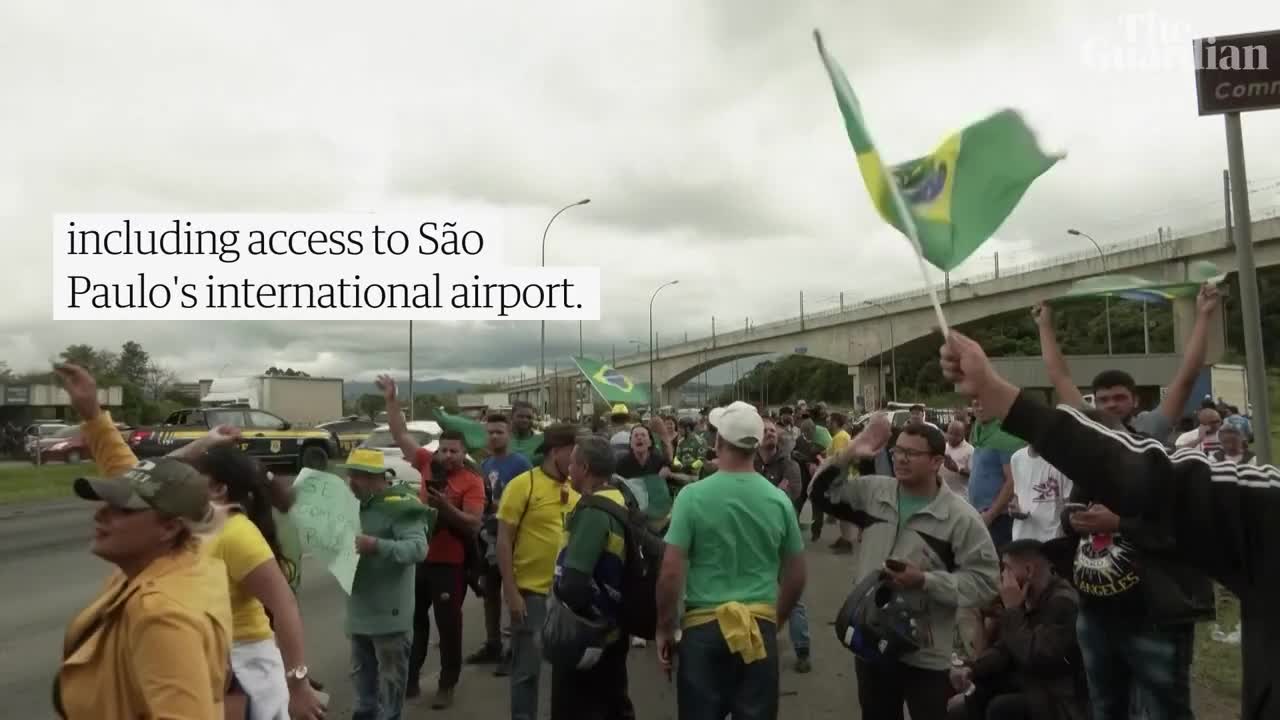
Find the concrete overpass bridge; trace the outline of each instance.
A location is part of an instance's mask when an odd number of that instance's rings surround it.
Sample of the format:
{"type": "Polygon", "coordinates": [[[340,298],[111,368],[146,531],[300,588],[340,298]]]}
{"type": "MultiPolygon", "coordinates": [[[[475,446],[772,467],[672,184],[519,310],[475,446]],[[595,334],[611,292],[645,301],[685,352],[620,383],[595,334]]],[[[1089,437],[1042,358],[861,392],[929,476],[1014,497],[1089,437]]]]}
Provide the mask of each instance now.
{"type": "MultiPolygon", "coordinates": [[[[880,382],[864,385],[863,376],[877,377],[876,367],[866,367],[867,361],[934,332],[936,321],[926,287],[913,291],[864,301],[859,305],[786,319],[732,332],[716,334],[658,348],[653,364],[654,383],[659,389],[657,404],[679,404],[681,386],[705,371],[732,361],[770,354],[804,354],[847,365],[858,395],[884,395],[880,382]]],[[[1098,275],[1119,273],[1135,275],[1157,282],[1179,282],[1187,279],[1191,262],[1212,261],[1223,273],[1236,270],[1233,242],[1222,228],[1179,238],[1162,235],[1105,247],[1106,271],[1099,256],[1092,252],[1047,259],[1036,264],[966,279],[938,290],[949,322],[958,325],[1032,305],[1040,300],[1064,294],[1073,281],[1098,275]]],[[[1256,266],[1280,265],[1280,216],[1254,221],[1252,233],[1256,266]]],[[[575,382],[576,372],[563,371],[539,384],[537,377],[503,386],[515,398],[534,401],[564,392],[556,387],[575,382]]],[[[617,357],[616,367],[639,382],[648,382],[650,361],[647,352],[617,357]]],[[[1193,302],[1174,303],[1175,341],[1179,348],[1194,318],[1193,302]]]]}

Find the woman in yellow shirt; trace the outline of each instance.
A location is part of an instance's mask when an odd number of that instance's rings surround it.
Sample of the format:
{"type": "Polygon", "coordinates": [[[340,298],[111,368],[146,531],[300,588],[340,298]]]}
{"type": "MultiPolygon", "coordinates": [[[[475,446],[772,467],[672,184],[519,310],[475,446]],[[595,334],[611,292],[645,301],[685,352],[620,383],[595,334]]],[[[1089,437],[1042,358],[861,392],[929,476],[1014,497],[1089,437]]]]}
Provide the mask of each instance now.
{"type": "Polygon", "coordinates": [[[102,502],[94,516],[93,553],[117,567],[101,593],[71,622],[65,637],[62,663],[54,684],[53,701],[57,715],[68,720],[128,720],[141,717],[221,720],[227,680],[227,657],[231,640],[231,616],[223,568],[198,552],[198,535],[216,528],[206,482],[189,466],[169,459],[138,463],[123,444],[109,414],[99,409],[95,380],[79,366],[59,366],[57,370],[81,419],[84,435],[98,461],[102,479],[79,478],[74,485],[77,496],[102,502]],[[117,447],[103,440],[115,437],[117,447]]]}
{"type": "Polygon", "coordinates": [[[171,454],[188,461],[209,480],[212,499],[229,511],[224,528],[205,545],[205,552],[226,564],[233,618],[233,644],[231,649],[232,689],[227,698],[227,718],[238,720],[320,720],[325,712],[309,681],[304,658],[304,636],[300,613],[288,579],[297,569],[280,550],[271,509],[271,489],[265,472],[254,458],[228,445],[239,434],[234,428],[217,428],[207,436],[171,454]]]}

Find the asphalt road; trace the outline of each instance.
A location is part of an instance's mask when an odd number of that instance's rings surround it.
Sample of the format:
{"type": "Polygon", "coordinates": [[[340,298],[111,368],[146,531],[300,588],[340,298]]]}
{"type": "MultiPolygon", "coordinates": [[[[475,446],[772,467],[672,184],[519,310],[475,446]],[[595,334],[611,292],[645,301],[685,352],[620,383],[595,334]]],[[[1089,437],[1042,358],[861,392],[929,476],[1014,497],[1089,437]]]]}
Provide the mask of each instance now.
{"type": "MultiPolygon", "coordinates": [[[[5,717],[39,720],[55,718],[50,705],[50,685],[59,662],[62,639],[67,623],[94,595],[109,572],[108,566],[87,551],[91,527],[90,507],[74,502],[30,507],[0,507],[0,657],[0,697],[5,698],[5,717]]],[[[848,586],[848,557],[832,556],[823,543],[810,548],[808,600],[812,627],[814,671],[800,676],[790,670],[794,657],[784,641],[782,716],[792,720],[837,718],[853,720],[858,717],[851,656],[837,644],[830,624],[848,586]]],[[[320,567],[305,562],[301,601],[307,636],[308,661],[313,673],[333,694],[330,718],[349,718],[351,707],[348,642],[342,632],[345,596],[336,582],[320,567]]],[[[508,679],[491,676],[492,666],[465,667],[452,710],[432,711],[424,701],[409,706],[407,718],[441,717],[495,720],[509,714],[508,679]]],[[[658,670],[653,648],[633,650],[630,660],[630,693],[641,720],[675,718],[675,689],[658,670]]],[[[469,653],[481,644],[484,630],[479,599],[467,597],[464,650],[469,653]]],[[[433,647],[424,670],[423,693],[435,688],[432,675],[438,668],[437,650],[433,647]]],[[[549,672],[544,672],[541,697],[546,717],[549,672]]]]}

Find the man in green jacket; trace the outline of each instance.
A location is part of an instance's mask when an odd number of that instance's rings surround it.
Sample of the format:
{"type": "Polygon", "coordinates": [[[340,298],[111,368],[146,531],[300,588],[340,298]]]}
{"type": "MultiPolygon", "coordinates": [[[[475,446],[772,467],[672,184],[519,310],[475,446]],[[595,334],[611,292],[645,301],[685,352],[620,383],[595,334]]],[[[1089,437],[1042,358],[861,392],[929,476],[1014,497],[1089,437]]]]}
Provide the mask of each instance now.
{"type": "Polygon", "coordinates": [[[360,557],[348,601],[346,629],[351,638],[355,700],[352,720],[400,720],[406,691],[415,601],[415,567],[426,558],[428,538],[436,520],[436,511],[422,504],[409,489],[391,484],[380,451],[356,449],[340,468],[348,473],[350,488],[360,503],[361,534],[355,538],[356,550],[360,557]]]}

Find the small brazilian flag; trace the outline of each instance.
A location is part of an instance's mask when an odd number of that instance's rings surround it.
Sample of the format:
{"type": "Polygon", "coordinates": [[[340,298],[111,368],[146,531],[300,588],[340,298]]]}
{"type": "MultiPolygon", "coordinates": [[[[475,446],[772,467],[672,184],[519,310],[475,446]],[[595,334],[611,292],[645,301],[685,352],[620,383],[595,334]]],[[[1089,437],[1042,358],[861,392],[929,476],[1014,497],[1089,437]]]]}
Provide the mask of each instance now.
{"type": "Polygon", "coordinates": [[[595,361],[588,358],[574,357],[573,359],[579,369],[606,403],[630,403],[638,405],[646,405],[650,402],[646,390],[627,376],[606,364],[595,361]]]}
{"type": "Polygon", "coordinates": [[[1108,297],[1159,304],[1165,304],[1177,298],[1196,298],[1203,283],[1218,285],[1225,281],[1226,273],[1220,273],[1216,265],[1208,261],[1199,261],[1190,264],[1186,270],[1187,280],[1172,283],[1151,281],[1141,277],[1121,274],[1095,276],[1074,282],[1062,299],[1108,297]]]}
{"type": "Polygon", "coordinates": [[[819,32],[814,31],[818,49],[832,83],[848,135],[856,154],[859,168],[876,209],[885,220],[918,244],[924,259],[944,272],[954,269],[997,231],[1035,179],[1054,165],[1064,155],[1047,155],[1041,151],[1033,133],[1015,110],[1003,110],[946,138],[932,154],[886,168],[865,127],[859,104],[841,67],[827,55],[819,32]]]}

